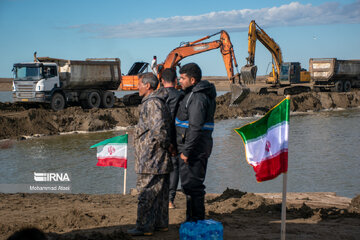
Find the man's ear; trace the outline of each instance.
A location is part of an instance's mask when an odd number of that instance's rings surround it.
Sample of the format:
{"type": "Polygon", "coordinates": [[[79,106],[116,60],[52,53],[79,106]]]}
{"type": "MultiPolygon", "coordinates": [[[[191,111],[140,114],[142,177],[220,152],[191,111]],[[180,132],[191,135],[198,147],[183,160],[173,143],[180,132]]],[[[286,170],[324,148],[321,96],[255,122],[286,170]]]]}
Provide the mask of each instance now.
{"type": "Polygon", "coordinates": [[[150,83],[146,83],[145,86],[147,90],[151,89],[150,83]]]}
{"type": "Polygon", "coordinates": [[[196,81],[194,77],[191,77],[190,80],[191,85],[195,85],[196,81]]]}

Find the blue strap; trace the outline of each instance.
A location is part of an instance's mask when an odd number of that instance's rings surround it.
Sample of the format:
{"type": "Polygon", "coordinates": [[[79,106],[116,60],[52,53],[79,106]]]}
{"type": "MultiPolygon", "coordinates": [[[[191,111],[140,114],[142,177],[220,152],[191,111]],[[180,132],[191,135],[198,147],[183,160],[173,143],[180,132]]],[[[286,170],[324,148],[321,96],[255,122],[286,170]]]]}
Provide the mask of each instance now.
{"type": "MultiPolygon", "coordinates": [[[[178,127],[189,128],[189,121],[182,121],[177,118],[175,120],[175,125],[178,127]]],[[[208,130],[213,131],[214,127],[214,123],[205,123],[203,127],[202,126],[202,130],[208,130]]]]}

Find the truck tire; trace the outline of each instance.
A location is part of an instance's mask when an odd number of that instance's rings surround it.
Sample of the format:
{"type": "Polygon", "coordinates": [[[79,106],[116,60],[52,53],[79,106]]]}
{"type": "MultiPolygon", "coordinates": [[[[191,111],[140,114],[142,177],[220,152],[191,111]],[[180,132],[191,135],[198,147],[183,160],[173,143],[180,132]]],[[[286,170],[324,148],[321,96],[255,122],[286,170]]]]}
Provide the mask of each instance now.
{"type": "Polygon", "coordinates": [[[100,94],[98,92],[94,91],[88,94],[86,103],[87,107],[91,109],[92,108],[99,108],[101,101],[100,94]]]}
{"type": "Polygon", "coordinates": [[[124,95],[123,100],[124,105],[127,106],[132,106],[141,104],[142,98],[143,97],[140,97],[138,92],[136,93],[124,95]]]}
{"type": "Polygon", "coordinates": [[[344,92],[349,92],[351,89],[351,82],[348,80],[344,82],[343,89],[344,92]]]}
{"type": "Polygon", "coordinates": [[[64,109],[65,105],[65,101],[64,96],[60,93],[55,93],[52,97],[50,105],[51,105],[51,107],[54,111],[58,111],[64,109]]]}
{"type": "Polygon", "coordinates": [[[101,99],[101,106],[104,108],[112,108],[114,104],[115,100],[114,93],[109,91],[107,91],[103,93],[101,99]]]}
{"type": "Polygon", "coordinates": [[[331,90],[334,92],[342,92],[343,90],[343,82],[341,81],[337,81],[336,83],[335,81],[335,85],[331,90]]]}

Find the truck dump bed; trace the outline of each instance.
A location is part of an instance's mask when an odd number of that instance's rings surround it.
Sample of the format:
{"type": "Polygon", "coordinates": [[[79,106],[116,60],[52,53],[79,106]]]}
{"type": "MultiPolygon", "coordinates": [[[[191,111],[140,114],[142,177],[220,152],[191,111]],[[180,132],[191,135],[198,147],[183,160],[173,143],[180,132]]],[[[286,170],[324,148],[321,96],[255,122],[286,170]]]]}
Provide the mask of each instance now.
{"type": "Polygon", "coordinates": [[[70,60],[60,59],[45,57],[36,58],[41,62],[54,62],[58,64],[59,68],[59,75],[62,89],[90,89],[113,90],[117,90],[121,82],[121,78],[120,59],[116,58],[108,59],[86,59],[85,61],[77,60],[70,60]]]}
{"type": "Polygon", "coordinates": [[[360,79],[360,60],[339,60],[335,58],[311,58],[309,61],[309,66],[311,78],[314,82],[332,82],[337,80],[350,79],[360,79]]]}

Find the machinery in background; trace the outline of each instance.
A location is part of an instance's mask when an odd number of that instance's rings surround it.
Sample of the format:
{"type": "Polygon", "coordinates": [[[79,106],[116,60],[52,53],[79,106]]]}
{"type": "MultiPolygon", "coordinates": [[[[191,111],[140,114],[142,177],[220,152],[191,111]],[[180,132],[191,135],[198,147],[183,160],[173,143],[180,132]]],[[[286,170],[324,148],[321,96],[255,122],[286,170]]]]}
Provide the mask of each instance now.
{"type": "Polygon", "coordinates": [[[304,69],[302,69],[299,62],[283,62],[282,52],[279,45],[260,27],[259,27],[253,19],[249,24],[248,41],[248,51],[247,64],[241,68],[241,78],[246,83],[256,84],[257,67],[255,64],[255,59],[256,41],[258,40],[268,49],[272,56],[272,71],[266,80],[267,86],[261,86],[256,89],[260,93],[275,92],[280,95],[285,94],[292,94],[311,90],[310,85],[310,73],[304,69]]]}
{"type": "Polygon", "coordinates": [[[309,68],[311,76],[313,83],[313,87],[315,91],[319,91],[330,90],[336,92],[349,92],[352,87],[360,87],[360,60],[339,60],[335,58],[311,58],[309,61],[309,68]]]}
{"type": "Polygon", "coordinates": [[[114,94],[112,90],[117,90],[121,82],[121,78],[120,59],[116,58],[96,59],[86,59],[85,61],[60,59],[47,57],[37,57],[35,51],[34,56],[34,62],[24,63],[14,63],[13,68],[14,77],[13,84],[13,102],[36,102],[49,104],[54,111],[62,110],[67,104],[80,103],[83,108],[99,108],[97,107],[109,108],[113,107],[115,99],[114,94]]]}

